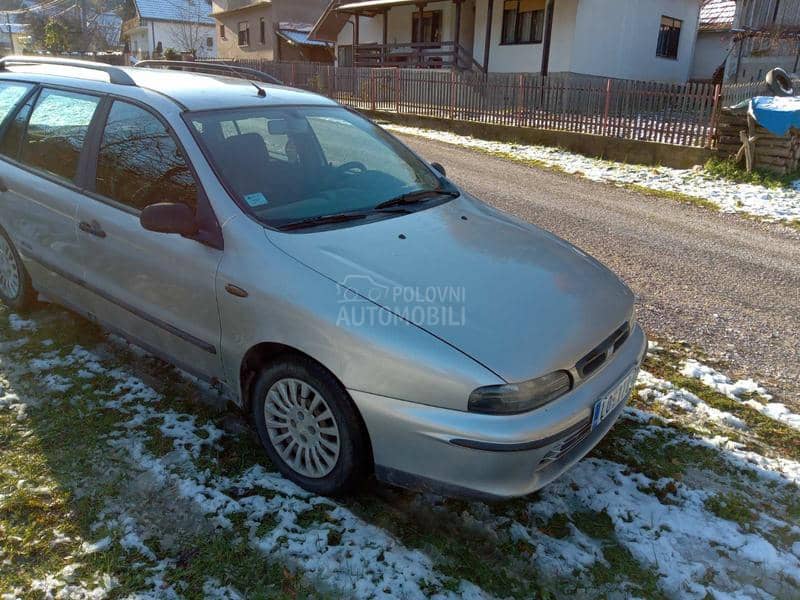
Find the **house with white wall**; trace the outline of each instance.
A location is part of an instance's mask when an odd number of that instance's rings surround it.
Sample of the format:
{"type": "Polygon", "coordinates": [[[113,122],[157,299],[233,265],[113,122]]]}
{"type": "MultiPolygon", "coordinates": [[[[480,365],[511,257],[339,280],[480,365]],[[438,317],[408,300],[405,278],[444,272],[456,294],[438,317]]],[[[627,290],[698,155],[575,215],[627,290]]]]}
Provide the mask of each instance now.
{"type": "Polygon", "coordinates": [[[697,38],[691,74],[691,79],[695,81],[718,81],[722,79],[725,63],[731,51],[734,40],[733,28],[737,4],[735,0],[708,0],[701,8],[697,38]]]}
{"type": "Polygon", "coordinates": [[[338,65],[389,66],[466,69],[492,73],[507,72],[535,73],[567,72],[615,78],[686,82],[691,73],[701,0],[401,0],[333,0],[312,31],[312,37],[336,42],[338,65]]]}
{"type": "Polygon", "coordinates": [[[139,59],[150,58],[169,49],[182,53],[189,53],[201,58],[217,57],[217,47],[215,31],[215,21],[210,16],[212,9],[210,0],[131,0],[136,16],[123,23],[122,35],[132,55],[139,59]]]}

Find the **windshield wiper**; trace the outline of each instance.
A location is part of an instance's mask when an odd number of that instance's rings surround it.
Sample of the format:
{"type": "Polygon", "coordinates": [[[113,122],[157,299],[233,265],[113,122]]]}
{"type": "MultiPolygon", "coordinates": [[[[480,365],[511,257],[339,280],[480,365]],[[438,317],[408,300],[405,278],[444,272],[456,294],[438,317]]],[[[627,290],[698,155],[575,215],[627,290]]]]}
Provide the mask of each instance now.
{"type": "Polygon", "coordinates": [[[425,202],[439,196],[448,196],[454,198],[461,196],[459,192],[454,190],[440,189],[431,189],[427,190],[420,190],[403,194],[399,196],[376,205],[374,209],[379,210],[392,207],[425,202]]]}
{"type": "Polygon", "coordinates": [[[361,212],[359,213],[346,213],[318,216],[287,223],[277,227],[282,231],[286,231],[307,228],[316,226],[363,219],[367,217],[366,213],[361,212]]]}

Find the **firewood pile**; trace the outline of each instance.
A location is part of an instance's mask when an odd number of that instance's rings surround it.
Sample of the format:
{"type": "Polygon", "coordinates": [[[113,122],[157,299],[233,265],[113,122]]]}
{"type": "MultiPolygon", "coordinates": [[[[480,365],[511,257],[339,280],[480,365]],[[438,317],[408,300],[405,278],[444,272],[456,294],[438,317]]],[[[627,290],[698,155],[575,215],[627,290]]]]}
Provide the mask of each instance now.
{"type": "Polygon", "coordinates": [[[800,130],[792,128],[786,136],[777,136],[760,126],[749,116],[746,108],[742,109],[723,108],[718,118],[717,143],[718,152],[722,158],[734,157],[738,163],[744,159],[747,170],[760,169],[783,175],[797,171],[800,167],[800,130]]]}

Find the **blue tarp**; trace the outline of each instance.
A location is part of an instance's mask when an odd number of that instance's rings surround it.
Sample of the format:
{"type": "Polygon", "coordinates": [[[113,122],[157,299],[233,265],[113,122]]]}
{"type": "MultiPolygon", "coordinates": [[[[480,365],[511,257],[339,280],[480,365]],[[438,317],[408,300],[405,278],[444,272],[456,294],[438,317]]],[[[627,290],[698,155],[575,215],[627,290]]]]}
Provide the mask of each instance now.
{"type": "Polygon", "coordinates": [[[749,113],[756,121],[760,125],[776,135],[783,136],[787,134],[792,127],[800,129],[800,97],[775,97],[759,96],[750,99],[749,113]]]}

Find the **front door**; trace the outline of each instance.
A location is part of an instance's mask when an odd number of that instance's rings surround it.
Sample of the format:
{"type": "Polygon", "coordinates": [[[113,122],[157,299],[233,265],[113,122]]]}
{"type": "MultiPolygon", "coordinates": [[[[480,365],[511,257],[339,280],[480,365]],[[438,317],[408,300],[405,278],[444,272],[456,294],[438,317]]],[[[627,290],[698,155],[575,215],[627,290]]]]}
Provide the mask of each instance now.
{"type": "Polygon", "coordinates": [[[97,161],[90,171],[90,194],[78,209],[78,217],[87,286],[93,294],[92,307],[98,319],[111,329],[117,329],[137,344],[172,361],[189,372],[209,378],[221,377],[222,372],[219,348],[220,328],[215,289],[216,272],[222,257],[221,251],[179,235],[155,233],[144,229],[139,220],[140,211],[154,202],[182,202],[196,210],[199,186],[181,148],[163,120],[142,106],[116,99],[110,106],[97,151],[97,161]]]}
{"type": "MultiPolygon", "coordinates": [[[[23,259],[36,289],[81,312],[85,312],[87,295],[81,281],[83,274],[76,220],[78,206],[83,197],[77,184],[86,158],[84,143],[101,101],[100,97],[58,89],[43,88],[37,95],[29,97],[13,118],[5,125],[0,143],[0,155],[4,164],[0,176],[0,218],[23,259]]],[[[3,81],[0,85],[0,110],[29,90],[33,86],[3,81]]]]}

